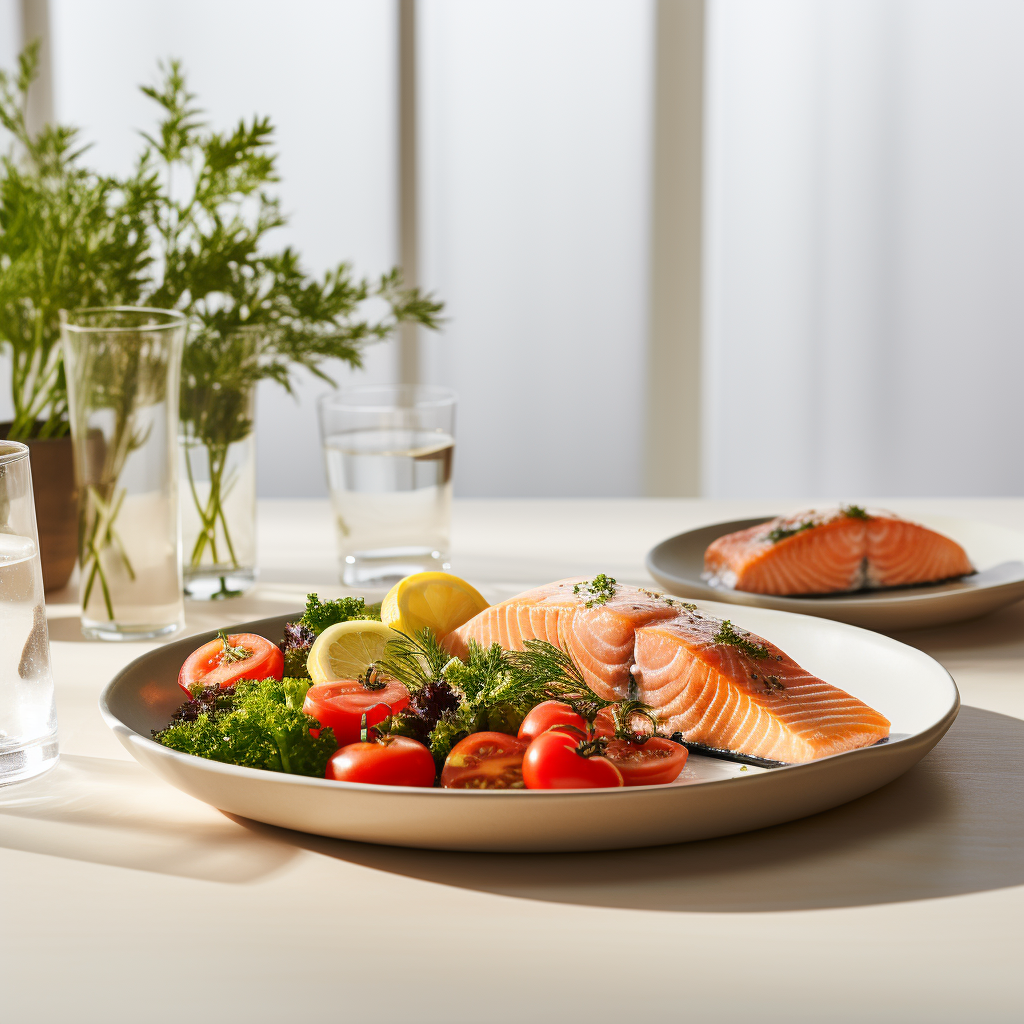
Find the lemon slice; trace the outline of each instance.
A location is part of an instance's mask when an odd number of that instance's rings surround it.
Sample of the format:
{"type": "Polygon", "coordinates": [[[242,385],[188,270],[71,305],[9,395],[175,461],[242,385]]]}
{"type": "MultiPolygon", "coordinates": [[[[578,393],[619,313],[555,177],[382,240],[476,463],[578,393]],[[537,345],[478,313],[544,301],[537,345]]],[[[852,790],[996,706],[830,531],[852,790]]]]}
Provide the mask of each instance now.
{"type": "Polygon", "coordinates": [[[395,631],[382,623],[371,620],[353,620],[328,626],[314,641],[307,659],[307,669],[314,683],[344,679],[356,679],[364,674],[369,666],[383,655],[386,642],[397,637],[395,631]]]}
{"type": "Polygon", "coordinates": [[[383,623],[409,636],[413,636],[422,629],[429,628],[440,639],[488,607],[488,602],[467,582],[453,575],[440,572],[424,572],[405,577],[388,592],[381,606],[381,618],[383,623]]]}

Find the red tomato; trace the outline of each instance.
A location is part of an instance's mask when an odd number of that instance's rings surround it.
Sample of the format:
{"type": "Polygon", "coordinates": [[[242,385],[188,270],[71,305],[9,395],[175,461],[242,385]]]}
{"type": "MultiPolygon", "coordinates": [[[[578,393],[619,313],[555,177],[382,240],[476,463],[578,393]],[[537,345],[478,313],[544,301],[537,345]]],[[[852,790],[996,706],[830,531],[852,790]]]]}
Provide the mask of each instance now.
{"type": "Polygon", "coordinates": [[[368,728],[403,709],[409,702],[410,696],[405,686],[395,681],[389,681],[382,688],[370,689],[361,680],[338,680],[315,684],[309,688],[303,703],[303,712],[317,719],[322,727],[331,727],[340,746],[360,741],[364,714],[368,728]]]}
{"type": "Polygon", "coordinates": [[[261,680],[271,678],[281,680],[283,673],[284,660],[281,650],[268,640],[257,635],[248,633],[223,636],[202,646],[187,658],[181,669],[178,682],[180,687],[191,696],[191,687],[195,685],[229,687],[243,679],[261,680]]]}
{"type": "Polygon", "coordinates": [[[656,785],[672,782],[677,778],[687,759],[688,751],[686,747],[662,737],[652,737],[639,745],[620,739],[610,739],[603,755],[615,765],[623,776],[625,786],[656,785]]]}
{"type": "Polygon", "coordinates": [[[556,700],[549,700],[536,705],[525,717],[518,732],[518,739],[530,741],[553,727],[564,725],[573,726],[587,733],[587,722],[567,704],[556,700]]]}
{"type": "Polygon", "coordinates": [[[374,742],[357,742],[341,747],[331,756],[325,771],[325,778],[340,781],[425,788],[434,786],[436,771],[433,757],[426,745],[407,737],[397,736],[374,742]]]}
{"type": "Polygon", "coordinates": [[[453,747],[446,760],[441,776],[441,785],[445,788],[483,789],[524,789],[522,766],[528,743],[510,735],[498,732],[479,732],[466,737],[453,747]]]}
{"type": "Polygon", "coordinates": [[[566,733],[554,731],[542,734],[531,742],[523,760],[523,778],[527,787],[531,789],[571,789],[621,787],[624,783],[622,774],[611,761],[600,755],[585,756],[577,751],[579,740],[566,733]]]}

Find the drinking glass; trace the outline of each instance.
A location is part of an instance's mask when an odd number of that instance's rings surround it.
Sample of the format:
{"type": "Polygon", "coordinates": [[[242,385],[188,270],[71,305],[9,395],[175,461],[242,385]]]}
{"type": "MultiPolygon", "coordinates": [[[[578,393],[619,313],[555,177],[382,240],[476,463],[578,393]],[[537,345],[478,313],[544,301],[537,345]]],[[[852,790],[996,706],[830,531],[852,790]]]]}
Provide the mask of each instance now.
{"type": "Polygon", "coordinates": [[[79,551],[82,630],[87,637],[116,640],[148,639],[175,631],[184,624],[182,585],[180,511],[178,501],[178,423],[180,366],[186,327],[184,315],[169,310],[117,307],[60,312],[79,505],[79,551]]]}
{"type": "Polygon", "coordinates": [[[360,385],[328,394],[320,400],[319,412],[328,481],[336,526],[342,581],[349,586],[385,587],[409,574],[426,570],[448,570],[454,440],[455,394],[442,388],[418,385],[360,385]]]}
{"type": "Polygon", "coordinates": [[[16,442],[0,440],[0,785],[36,776],[56,764],[58,756],[53,684],[50,667],[48,637],[28,446],[16,442]]]}

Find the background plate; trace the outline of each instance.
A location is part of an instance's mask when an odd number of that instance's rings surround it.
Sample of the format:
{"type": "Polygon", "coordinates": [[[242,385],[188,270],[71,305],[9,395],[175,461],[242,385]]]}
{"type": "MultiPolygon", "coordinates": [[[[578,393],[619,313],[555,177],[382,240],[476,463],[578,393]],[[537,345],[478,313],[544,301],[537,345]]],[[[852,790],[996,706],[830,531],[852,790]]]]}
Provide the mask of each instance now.
{"type": "Polygon", "coordinates": [[[1024,534],[1002,527],[958,518],[939,516],[914,516],[914,521],[947,535],[962,545],[978,571],[975,575],[953,582],[831,596],[787,597],[755,594],[711,585],[702,579],[705,549],[720,536],[766,522],[770,517],[723,522],[682,533],[658,544],[647,553],[646,566],[651,575],[671,593],[680,596],[768,608],[838,620],[869,629],[891,632],[939,625],[974,618],[1024,598],[1024,534]]]}
{"type": "MultiPolygon", "coordinates": [[[[186,656],[216,633],[191,636],[143,655],[117,674],[100,698],[102,717],[136,759],[176,787],[220,809],[274,825],[337,838],[403,846],[472,851],[558,851],[616,849],[716,837],[773,825],[827,809],[873,791],[908,770],[940,739],[956,716],[960,700],[952,679],[942,666],[920,651],[883,636],[837,623],[756,608],[740,609],[707,603],[704,607],[772,640],[810,671],[858,696],[892,720],[890,742],[805,764],[767,770],[691,755],[678,783],[666,786],[580,791],[466,791],[373,786],[294,776],[222,764],[171,750],[150,739],[150,730],[163,728],[183,698],[175,679],[186,656]]],[[[293,615],[261,619],[230,628],[276,639],[293,615]]]]}

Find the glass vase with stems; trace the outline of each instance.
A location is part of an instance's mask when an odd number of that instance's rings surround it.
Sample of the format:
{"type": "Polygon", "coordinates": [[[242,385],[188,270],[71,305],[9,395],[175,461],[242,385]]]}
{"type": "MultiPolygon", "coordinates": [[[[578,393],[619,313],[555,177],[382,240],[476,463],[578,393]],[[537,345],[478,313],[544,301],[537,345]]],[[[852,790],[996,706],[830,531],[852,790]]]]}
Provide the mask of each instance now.
{"type": "Polygon", "coordinates": [[[163,635],[183,626],[177,442],[180,367],[187,322],[182,314],[166,310],[120,307],[60,312],[79,503],[79,560],[83,634],[104,639],[140,639],[163,635]]]}
{"type": "Polygon", "coordinates": [[[255,540],[256,487],[254,417],[257,368],[269,327],[248,326],[226,332],[215,347],[222,360],[222,373],[190,373],[195,356],[189,352],[181,390],[180,449],[186,486],[182,489],[183,548],[185,593],[192,598],[213,599],[237,596],[251,588],[257,579],[255,540]]]}

